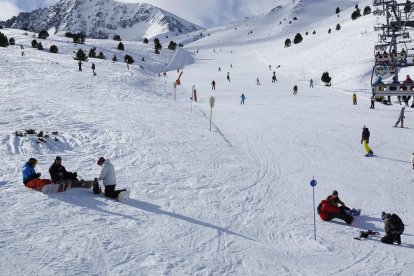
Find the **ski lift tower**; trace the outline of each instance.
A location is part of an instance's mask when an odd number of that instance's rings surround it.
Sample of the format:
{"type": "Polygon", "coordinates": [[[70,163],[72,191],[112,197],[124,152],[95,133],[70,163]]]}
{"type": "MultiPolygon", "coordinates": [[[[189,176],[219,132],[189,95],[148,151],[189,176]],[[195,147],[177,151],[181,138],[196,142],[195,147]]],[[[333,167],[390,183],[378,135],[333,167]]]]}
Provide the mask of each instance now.
{"type": "Polygon", "coordinates": [[[414,29],[414,3],[407,1],[403,3],[399,3],[395,0],[374,0],[373,5],[375,8],[373,14],[377,16],[385,16],[386,22],[383,24],[377,24],[374,28],[375,31],[379,31],[378,40],[375,46],[374,52],[375,58],[375,64],[372,71],[371,82],[373,96],[414,96],[414,82],[411,86],[398,80],[398,74],[401,68],[414,66],[414,48],[410,48],[413,41],[410,35],[409,29],[414,29]],[[375,76],[378,80],[380,75],[383,79],[393,77],[393,81],[385,83],[380,80],[373,82],[375,76]]]}

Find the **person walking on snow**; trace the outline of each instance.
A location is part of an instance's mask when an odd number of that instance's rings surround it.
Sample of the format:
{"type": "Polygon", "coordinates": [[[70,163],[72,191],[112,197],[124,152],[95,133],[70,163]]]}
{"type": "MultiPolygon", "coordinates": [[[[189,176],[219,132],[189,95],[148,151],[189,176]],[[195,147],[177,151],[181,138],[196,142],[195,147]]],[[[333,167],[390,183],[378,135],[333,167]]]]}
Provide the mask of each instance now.
{"type": "Polygon", "coordinates": [[[80,59],[78,62],[79,71],[82,71],[82,63],[80,59]]]}
{"type": "Polygon", "coordinates": [[[257,77],[256,81],[257,85],[260,85],[260,81],[258,77],[257,77]]]}
{"type": "Polygon", "coordinates": [[[35,168],[34,170],[35,167],[38,163],[37,159],[33,158],[30,158],[25,164],[22,168],[22,170],[23,182],[26,187],[41,191],[45,185],[49,185],[53,182],[49,179],[40,179],[41,173],[36,173],[35,168]]]}
{"type": "Polygon", "coordinates": [[[373,156],[373,152],[371,148],[369,147],[369,143],[370,133],[368,128],[364,125],[363,128],[361,142],[361,144],[363,144],[365,151],[366,149],[367,154],[364,156],[373,156]]]}
{"type": "Polygon", "coordinates": [[[244,105],[244,101],[246,98],[243,92],[241,96],[241,102],[239,103],[244,105]]]}
{"type": "Polygon", "coordinates": [[[272,82],[273,83],[275,83],[277,80],[275,71],[273,71],[272,82]]]}
{"type": "Polygon", "coordinates": [[[298,89],[297,85],[294,85],[293,90],[293,95],[296,95],[298,90],[298,89]]]}
{"type": "Polygon", "coordinates": [[[375,109],[375,97],[373,94],[370,99],[371,100],[371,104],[370,109],[375,109]]]}
{"type": "Polygon", "coordinates": [[[404,118],[405,118],[404,114],[405,110],[405,106],[403,106],[400,112],[399,118],[398,119],[394,126],[394,127],[398,127],[397,126],[401,121],[401,128],[403,128],[404,118]]]}
{"type": "Polygon", "coordinates": [[[311,77],[310,82],[310,87],[313,88],[313,79],[311,77]]]}
{"type": "Polygon", "coordinates": [[[95,178],[96,182],[98,180],[103,180],[103,184],[105,188],[104,192],[105,196],[112,198],[117,198],[120,193],[127,190],[123,189],[124,190],[115,190],[116,184],[116,179],[115,170],[113,164],[109,162],[111,161],[105,159],[104,157],[100,157],[97,162],[98,165],[102,167],[100,175],[98,178],[95,178]]]}
{"type": "Polygon", "coordinates": [[[95,65],[93,62],[91,67],[93,72],[93,75],[96,76],[95,69],[95,65]]]}
{"type": "Polygon", "coordinates": [[[215,90],[215,86],[216,82],[213,80],[211,84],[212,86],[212,90],[215,90]]]}
{"type": "Polygon", "coordinates": [[[354,92],[352,96],[353,104],[353,105],[357,105],[357,96],[354,92]]]}
{"type": "Polygon", "coordinates": [[[230,83],[230,76],[228,71],[227,75],[227,79],[230,83]]]}

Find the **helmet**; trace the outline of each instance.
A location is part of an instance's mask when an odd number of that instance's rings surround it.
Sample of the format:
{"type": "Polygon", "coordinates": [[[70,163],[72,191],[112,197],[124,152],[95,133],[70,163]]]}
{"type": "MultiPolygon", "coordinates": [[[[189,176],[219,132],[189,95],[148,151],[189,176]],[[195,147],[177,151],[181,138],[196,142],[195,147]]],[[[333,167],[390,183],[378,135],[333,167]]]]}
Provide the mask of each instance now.
{"type": "Polygon", "coordinates": [[[100,157],[97,162],[98,165],[102,165],[104,163],[105,159],[104,157],[100,157]]]}

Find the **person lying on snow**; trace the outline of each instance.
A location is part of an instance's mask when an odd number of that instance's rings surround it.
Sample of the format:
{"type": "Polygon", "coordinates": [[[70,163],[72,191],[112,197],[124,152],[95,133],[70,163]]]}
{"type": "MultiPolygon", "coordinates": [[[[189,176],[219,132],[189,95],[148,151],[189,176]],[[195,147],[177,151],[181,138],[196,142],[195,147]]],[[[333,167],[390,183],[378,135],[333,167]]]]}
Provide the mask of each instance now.
{"type": "Polygon", "coordinates": [[[346,211],[350,209],[349,208],[345,206],[345,204],[339,199],[337,191],[334,191],[332,195],[327,197],[327,199],[321,201],[321,202],[318,207],[318,213],[321,219],[325,221],[329,221],[335,218],[340,219],[344,221],[348,224],[352,224],[353,218],[353,216],[346,213],[346,211]],[[338,204],[341,204],[341,207],[338,207],[338,204]]]}
{"type": "Polygon", "coordinates": [[[93,186],[93,181],[84,181],[83,179],[79,181],[77,178],[77,172],[68,172],[62,164],[62,158],[59,156],[57,156],[54,162],[49,169],[49,171],[51,178],[52,182],[58,184],[65,182],[71,182],[71,187],[75,187],[90,188],[93,186]]]}
{"type": "Polygon", "coordinates": [[[40,191],[42,191],[43,187],[46,185],[52,184],[52,181],[49,179],[40,179],[41,173],[37,173],[35,170],[35,166],[38,164],[38,160],[34,158],[30,158],[25,164],[22,168],[22,170],[23,182],[26,187],[34,189],[40,191]]]}

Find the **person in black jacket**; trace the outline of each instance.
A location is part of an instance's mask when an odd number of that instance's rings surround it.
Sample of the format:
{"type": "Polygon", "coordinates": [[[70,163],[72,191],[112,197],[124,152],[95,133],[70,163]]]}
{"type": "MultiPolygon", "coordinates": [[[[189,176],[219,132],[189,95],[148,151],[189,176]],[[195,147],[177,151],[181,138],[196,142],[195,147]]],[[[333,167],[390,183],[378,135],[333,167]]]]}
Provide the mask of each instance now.
{"type": "Polygon", "coordinates": [[[393,244],[395,241],[399,246],[401,243],[401,235],[404,231],[404,225],[402,221],[397,214],[390,214],[383,212],[382,214],[382,218],[384,221],[384,229],[386,234],[385,236],[381,238],[381,242],[388,244],[393,244]]]}
{"type": "Polygon", "coordinates": [[[370,148],[368,144],[369,144],[370,133],[368,128],[364,125],[363,128],[361,142],[361,144],[363,144],[366,151],[367,152],[366,156],[373,156],[373,152],[371,148],[370,148]]]}
{"type": "Polygon", "coordinates": [[[91,188],[93,184],[93,181],[88,181],[80,180],[80,182],[77,178],[77,173],[75,172],[68,172],[62,164],[62,158],[59,156],[57,156],[54,163],[53,163],[49,169],[50,176],[53,183],[61,183],[66,181],[70,181],[72,183],[70,187],[78,187],[91,188]]]}

